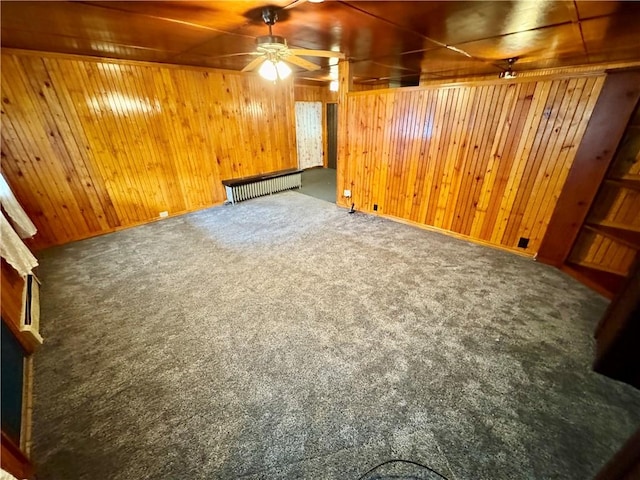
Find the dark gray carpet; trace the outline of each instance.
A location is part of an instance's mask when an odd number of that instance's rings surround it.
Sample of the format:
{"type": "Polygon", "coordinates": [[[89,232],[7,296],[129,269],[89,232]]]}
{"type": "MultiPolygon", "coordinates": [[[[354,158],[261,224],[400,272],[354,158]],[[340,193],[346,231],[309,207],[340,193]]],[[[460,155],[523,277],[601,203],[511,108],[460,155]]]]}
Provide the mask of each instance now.
{"type": "MultiPolygon", "coordinates": [[[[589,479],[605,463],[640,423],[640,391],[592,373],[593,329],[606,301],[560,272],[521,257],[363,214],[351,215],[329,203],[292,192],[285,193],[166,220],[42,252],[42,326],[45,342],[35,361],[34,455],[41,479],[356,479],[378,462],[397,457],[424,463],[452,479],[589,479]]],[[[393,469],[368,478],[438,478],[407,469],[402,477],[393,469]]]]}
{"type": "Polygon", "coordinates": [[[336,170],[327,168],[312,168],[302,172],[302,186],[297,192],[336,204],[336,170]]]}

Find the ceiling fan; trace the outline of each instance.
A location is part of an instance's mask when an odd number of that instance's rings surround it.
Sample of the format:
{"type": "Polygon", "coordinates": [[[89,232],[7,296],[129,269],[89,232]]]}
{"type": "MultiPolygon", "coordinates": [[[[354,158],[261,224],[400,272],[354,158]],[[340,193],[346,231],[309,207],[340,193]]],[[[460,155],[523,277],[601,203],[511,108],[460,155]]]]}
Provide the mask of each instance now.
{"type": "Polygon", "coordinates": [[[262,12],[262,19],[269,29],[269,35],[256,37],[256,52],[248,52],[247,55],[256,55],[258,56],[242,69],[243,72],[250,72],[259,67],[258,73],[264,78],[271,81],[286,78],[293,72],[287,63],[295,65],[310,71],[319,70],[320,66],[302,58],[298,55],[313,57],[336,58],[344,58],[344,54],[340,52],[321,50],[299,49],[288,48],[286,38],[272,34],[272,27],[278,19],[277,11],[271,7],[265,7],[262,12]]]}

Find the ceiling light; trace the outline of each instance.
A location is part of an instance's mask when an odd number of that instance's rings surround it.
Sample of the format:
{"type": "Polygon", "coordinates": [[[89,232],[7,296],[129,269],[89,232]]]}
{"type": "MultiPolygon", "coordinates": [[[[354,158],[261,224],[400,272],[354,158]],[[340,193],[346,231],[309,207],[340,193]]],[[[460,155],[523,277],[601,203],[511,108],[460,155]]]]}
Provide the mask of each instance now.
{"type": "Polygon", "coordinates": [[[329,86],[329,90],[333,92],[337,92],[339,89],[339,82],[336,80],[334,80],[330,82],[329,86]]]}
{"type": "Polygon", "coordinates": [[[270,60],[266,60],[261,66],[258,73],[265,79],[269,81],[276,81],[278,74],[275,64],[270,60]]]}
{"type": "Polygon", "coordinates": [[[323,0],[307,0],[311,3],[322,3],[325,1],[323,0]]]}
{"type": "Polygon", "coordinates": [[[279,61],[275,63],[271,60],[266,60],[261,66],[258,72],[263,78],[269,81],[276,81],[278,78],[282,80],[286,79],[292,72],[291,68],[283,61],[279,61]]]}
{"type": "Polygon", "coordinates": [[[277,73],[280,79],[286,79],[292,72],[291,68],[284,62],[279,60],[276,66],[277,73]]]}
{"type": "Polygon", "coordinates": [[[516,78],[517,74],[517,73],[513,71],[513,66],[515,62],[518,59],[514,58],[511,58],[507,60],[508,66],[507,70],[503,71],[499,73],[499,78],[502,79],[512,79],[516,78]]]}

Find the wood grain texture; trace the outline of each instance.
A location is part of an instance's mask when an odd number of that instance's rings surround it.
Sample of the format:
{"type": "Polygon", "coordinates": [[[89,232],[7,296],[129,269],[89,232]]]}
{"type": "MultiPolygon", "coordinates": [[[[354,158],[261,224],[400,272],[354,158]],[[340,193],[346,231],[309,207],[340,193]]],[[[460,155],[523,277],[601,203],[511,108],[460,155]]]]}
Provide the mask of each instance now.
{"type": "MultiPolygon", "coordinates": [[[[550,68],[522,69],[517,62],[514,68],[517,75],[517,81],[527,81],[534,78],[541,80],[551,80],[578,76],[583,75],[604,74],[608,71],[616,69],[622,69],[636,67],[640,66],[640,61],[636,60],[626,60],[628,61],[608,62],[602,62],[597,64],[568,66],[550,68]]],[[[495,82],[498,74],[482,75],[460,76],[445,80],[441,78],[434,78],[425,73],[420,79],[420,86],[441,86],[444,84],[455,84],[463,82],[467,83],[478,82],[495,82]]]]}
{"type": "Polygon", "coordinates": [[[349,105],[349,93],[353,87],[353,81],[350,62],[346,61],[342,61],[338,63],[339,73],[338,110],[337,152],[336,189],[337,205],[348,205],[351,199],[343,196],[343,186],[347,184],[347,179],[352,177],[349,173],[352,164],[349,157],[349,121],[350,113],[348,109],[349,105]]]}
{"type": "MultiPolygon", "coordinates": [[[[346,160],[338,165],[338,192],[350,188],[357,209],[371,213],[376,203],[379,213],[435,227],[504,248],[516,251],[519,237],[530,238],[525,254],[534,255],[537,251],[603,83],[605,75],[597,75],[539,81],[535,79],[444,87],[427,87],[359,92],[348,95],[348,118],[345,128],[341,127],[339,141],[346,160]]],[[[348,207],[348,202],[339,195],[338,203],[348,207]]]]}
{"type": "Polygon", "coordinates": [[[338,93],[329,90],[328,86],[295,85],[294,88],[294,93],[295,101],[313,102],[334,103],[338,102],[338,93]]]}
{"type": "MultiPolygon", "coordinates": [[[[585,223],[568,257],[568,262],[592,269],[597,272],[604,272],[624,277],[628,275],[640,249],[640,177],[637,175],[640,145],[638,134],[637,117],[640,110],[640,101],[637,102],[635,115],[632,115],[616,151],[606,176],[594,200],[585,223]]],[[[611,290],[609,294],[615,294],[618,290],[611,290]]]]}
{"type": "Polygon", "coordinates": [[[591,116],[584,139],[581,143],[554,212],[550,221],[548,232],[540,248],[539,259],[543,262],[558,266],[562,265],[569,256],[572,247],[595,199],[607,172],[612,163],[615,153],[640,96],[640,71],[623,71],[608,74],[600,96],[591,116]]]}
{"type": "Polygon", "coordinates": [[[177,214],[221,203],[226,197],[220,180],[297,167],[293,100],[293,87],[290,82],[273,85],[256,76],[145,64],[106,62],[80,57],[74,59],[52,55],[35,56],[13,52],[2,56],[2,170],[16,195],[40,231],[34,242],[35,248],[65,243],[157,219],[160,211],[177,214]]]}
{"type": "Polygon", "coordinates": [[[580,234],[574,246],[568,259],[568,262],[597,270],[615,274],[622,276],[626,276],[635,258],[636,250],[618,242],[613,239],[593,231],[584,229],[580,234]]]}
{"type": "Polygon", "coordinates": [[[588,222],[613,227],[618,227],[637,232],[640,232],[640,191],[628,188],[623,188],[604,182],[598,194],[588,217],[588,222]]]}

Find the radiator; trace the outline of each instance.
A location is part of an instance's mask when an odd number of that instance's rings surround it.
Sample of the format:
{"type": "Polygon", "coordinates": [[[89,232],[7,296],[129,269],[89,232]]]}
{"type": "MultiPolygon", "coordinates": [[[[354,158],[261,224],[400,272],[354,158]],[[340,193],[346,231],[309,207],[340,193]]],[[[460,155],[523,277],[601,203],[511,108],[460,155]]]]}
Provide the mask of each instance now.
{"type": "Polygon", "coordinates": [[[301,172],[290,174],[262,180],[258,180],[254,182],[235,186],[229,186],[225,185],[227,200],[234,204],[241,201],[282,191],[301,187],[301,172]]]}

